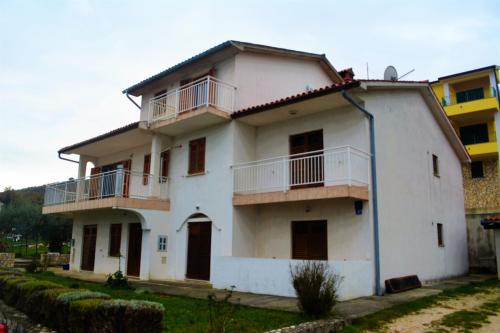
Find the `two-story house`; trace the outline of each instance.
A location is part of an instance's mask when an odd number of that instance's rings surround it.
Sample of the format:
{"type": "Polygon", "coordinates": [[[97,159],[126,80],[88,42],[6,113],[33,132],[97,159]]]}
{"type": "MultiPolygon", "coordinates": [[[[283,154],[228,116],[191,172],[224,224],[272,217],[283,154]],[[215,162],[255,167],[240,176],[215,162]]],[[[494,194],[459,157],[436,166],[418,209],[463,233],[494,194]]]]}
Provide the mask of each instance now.
{"type": "Polygon", "coordinates": [[[452,124],[471,157],[472,163],[463,165],[463,170],[466,216],[468,232],[469,256],[470,266],[474,268],[495,270],[495,253],[493,231],[484,231],[480,223],[484,218],[492,218],[500,214],[500,166],[499,162],[500,128],[499,96],[498,89],[500,71],[498,66],[494,65],[480,68],[441,77],[431,84],[452,124]]]}
{"type": "Polygon", "coordinates": [[[461,166],[469,157],[427,82],[354,80],[352,70],[337,71],[323,55],[233,41],[227,41],[124,90],[124,94],[138,106],[139,121],[94,138],[60,149],[59,154],[79,154],[79,175],[75,180],[47,185],[44,210],[46,214],[72,214],[74,223],[70,263],[71,269],[107,273],[122,269],[128,276],[158,280],[203,280],[219,288],[234,286],[240,291],[290,296],[295,295],[290,282],[290,267],[303,260],[327,260],[334,271],[343,278],[339,297],[346,299],[383,292],[384,279],[413,274],[425,280],[463,274],[468,269],[461,166]]]}

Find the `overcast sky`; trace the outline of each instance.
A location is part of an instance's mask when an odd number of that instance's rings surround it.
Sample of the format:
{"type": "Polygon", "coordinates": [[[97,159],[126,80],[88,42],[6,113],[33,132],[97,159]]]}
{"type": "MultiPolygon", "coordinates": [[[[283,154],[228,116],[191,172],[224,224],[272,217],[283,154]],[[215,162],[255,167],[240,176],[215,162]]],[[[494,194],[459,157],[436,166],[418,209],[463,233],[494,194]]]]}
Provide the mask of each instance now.
{"type": "Polygon", "coordinates": [[[124,88],[226,40],[232,39],[326,54],[337,70],[352,66],[358,78],[365,78],[368,62],[370,78],[381,78],[386,65],[394,65],[401,74],[414,68],[415,72],[406,79],[435,79],[440,76],[484,66],[500,63],[500,1],[279,1],[127,1],[123,0],[39,1],[0,0],[0,190],[7,186],[19,188],[64,180],[77,175],[76,164],[57,159],[56,150],[137,120],[139,112],[121,93],[124,88]]]}

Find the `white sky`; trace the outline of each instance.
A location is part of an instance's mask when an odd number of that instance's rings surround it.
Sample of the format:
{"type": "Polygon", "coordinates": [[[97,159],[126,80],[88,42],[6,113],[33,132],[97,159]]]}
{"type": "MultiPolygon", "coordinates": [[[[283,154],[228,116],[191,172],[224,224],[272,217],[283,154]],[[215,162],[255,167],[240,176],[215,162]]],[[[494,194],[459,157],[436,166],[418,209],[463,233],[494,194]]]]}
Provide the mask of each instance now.
{"type": "Polygon", "coordinates": [[[337,69],[353,67],[357,78],[365,78],[367,61],[370,69],[370,78],[381,78],[386,65],[394,65],[401,74],[412,69],[417,70],[406,79],[435,79],[439,76],[500,63],[500,2],[496,1],[261,1],[127,1],[123,0],[39,1],[0,0],[0,190],[7,186],[19,188],[64,180],[77,175],[76,164],[58,160],[56,151],[61,148],[138,120],[138,110],[120,93],[123,89],[145,78],[224,41],[232,39],[325,54],[337,69]]]}

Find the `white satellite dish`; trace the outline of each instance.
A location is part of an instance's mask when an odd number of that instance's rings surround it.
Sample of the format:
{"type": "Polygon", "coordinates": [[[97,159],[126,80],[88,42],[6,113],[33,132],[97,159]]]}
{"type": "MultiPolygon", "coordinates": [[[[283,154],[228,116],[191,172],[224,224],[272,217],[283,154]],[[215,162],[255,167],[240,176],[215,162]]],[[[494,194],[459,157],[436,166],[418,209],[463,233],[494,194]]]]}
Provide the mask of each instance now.
{"type": "Polygon", "coordinates": [[[384,80],[393,81],[397,81],[398,79],[398,75],[395,67],[393,66],[389,66],[385,69],[384,74],[384,80]]]}

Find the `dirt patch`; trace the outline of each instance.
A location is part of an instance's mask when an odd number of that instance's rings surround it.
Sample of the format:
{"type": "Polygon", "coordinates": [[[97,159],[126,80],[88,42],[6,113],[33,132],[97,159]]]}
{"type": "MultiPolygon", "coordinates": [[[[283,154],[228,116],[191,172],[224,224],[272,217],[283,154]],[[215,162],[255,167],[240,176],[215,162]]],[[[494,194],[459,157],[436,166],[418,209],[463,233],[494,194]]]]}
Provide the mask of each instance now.
{"type": "MultiPolygon", "coordinates": [[[[495,290],[494,292],[487,293],[483,293],[446,300],[441,301],[435,305],[417,312],[413,314],[401,317],[383,326],[378,332],[399,333],[423,333],[435,330],[434,329],[433,325],[445,316],[453,313],[457,311],[472,309],[476,308],[482,305],[483,303],[497,299],[500,295],[499,291],[495,290]]],[[[483,332],[495,332],[500,331],[495,325],[489,331],[487,330],[483,332]]],[[[455,329],[443,329],[448,332],[456,332],[455,329]]],[[[499,324],[500,322],[500,317],[494,317],[499,324]]]]}
{"type": "Polygon", "coordinates": [[[498,316],[489,317],[488,320],[490,322],[484,325],[480,328],[474,331],[477,333],[485,333],[500,332],[500,315],[496,315],[498,316]]]}

